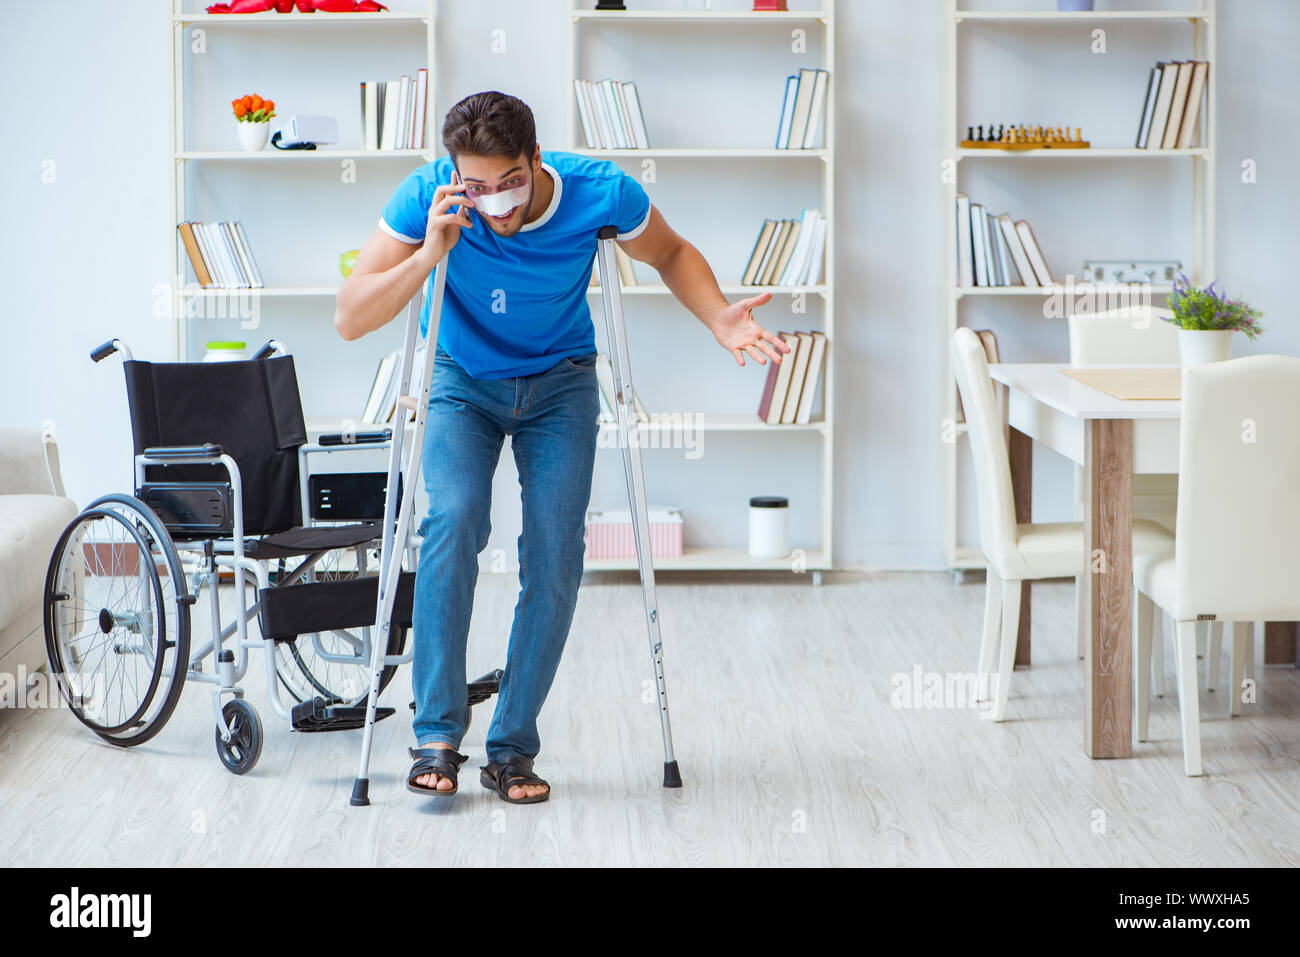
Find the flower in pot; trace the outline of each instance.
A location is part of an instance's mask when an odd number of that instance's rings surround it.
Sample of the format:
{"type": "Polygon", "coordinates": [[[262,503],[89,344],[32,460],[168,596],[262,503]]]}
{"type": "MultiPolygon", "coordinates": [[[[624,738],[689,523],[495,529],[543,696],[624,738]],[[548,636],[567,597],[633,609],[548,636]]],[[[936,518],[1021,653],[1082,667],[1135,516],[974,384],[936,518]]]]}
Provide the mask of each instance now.
{"type": "Polygon", "coordinates": [[[1173,286],[1173,293],[1166,299],[1173,316],[1167,320],[1178,327],[1180,359],[1184,367],[1229,359],[1232,333],[1239,331],[1252,340],[1264,331],[1259,323],[1262,312],[1239,299],[1230,299],[1220,290],[1216,290],[1217,280],[1204,288],[1197,288],[1186,275],[1180,273],[1173,286]]]}
{"type": "Polygon", "coordinates": [[[275,103],[271,100],[264,100],[260,95],[250,94],[231,102],[237,124],[237,129],[241,146],[245,151],[254,152],[259,151],[265,147],[269,136],[270,120],[276,115],[274,111],[275,103]]]}

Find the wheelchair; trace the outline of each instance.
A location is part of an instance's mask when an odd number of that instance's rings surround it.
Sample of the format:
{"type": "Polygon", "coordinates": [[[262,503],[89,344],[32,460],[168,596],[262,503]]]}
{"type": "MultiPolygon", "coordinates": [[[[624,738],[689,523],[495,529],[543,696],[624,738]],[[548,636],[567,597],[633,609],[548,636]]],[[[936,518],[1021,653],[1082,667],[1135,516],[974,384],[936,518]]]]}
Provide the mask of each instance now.
{"type": "MultiPolygon", "coordinates": [[[[108,494],[95,500],[63,531],[49,564],[44,591],[44,627],[50,674],[76,718],[114,746],[129,747],[146,743],[164,728],[187,680],[209,685],[213,705],[216,751],[226,770],[244,775],[258,763],[265,737],[261,719],[240,688],[254,648],[267,652],[267,692],[272,712],[297,732],[361,729],[375,673],[381,693],[401,665],[411,661],[405,642],[412,625],[413,571],[400,571],[381,670],[371,672],[379,561],[388,473],[310,470],[313,462],[391,447],[391,429],[325,434],[309,443],[292,355],[273,339],[252,359],[214,363],[154,363],[136,360],[123,342],[115,339],[91,351],[96,364],[116,352],[123,356],[134,449],[134,495],[108,494]],[[191,613],[206,588],[211,628],[201,644],[192,640],[191,613]],[[218,587],[223,576],[234,577],[234,609],[226,622],[218,587]]],[[[497,693],[502,672],[498,669],[470,683],[466,693],[471,707],[497,693]]],[[[413,568],[418,539],[403,543],[403,566],[413,568]]],[[[376,719],[396,713],[388,707],[377,709],[376,719]]]]}

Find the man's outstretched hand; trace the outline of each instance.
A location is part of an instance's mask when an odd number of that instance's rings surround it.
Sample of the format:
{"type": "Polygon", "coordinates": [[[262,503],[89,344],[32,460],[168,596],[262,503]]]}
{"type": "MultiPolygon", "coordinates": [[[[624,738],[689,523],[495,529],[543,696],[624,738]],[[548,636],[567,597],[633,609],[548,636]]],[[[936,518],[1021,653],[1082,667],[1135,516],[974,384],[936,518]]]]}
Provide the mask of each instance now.
{"type": "Polygon", "coordinates": [[[777,334],[769,332],[757,323],[752,314],[753,309],[766,303],[771,299],[771,293],[765,292],[757,296],[739,301],[729,306],[720,313],[712,326],[712,331],[721,346],[731,352],[740,366],[745,366],[744,357],[747,353],[761,365],[765,365],[768,358],[779,363],[782,357],[792,350],[777,334]]]}

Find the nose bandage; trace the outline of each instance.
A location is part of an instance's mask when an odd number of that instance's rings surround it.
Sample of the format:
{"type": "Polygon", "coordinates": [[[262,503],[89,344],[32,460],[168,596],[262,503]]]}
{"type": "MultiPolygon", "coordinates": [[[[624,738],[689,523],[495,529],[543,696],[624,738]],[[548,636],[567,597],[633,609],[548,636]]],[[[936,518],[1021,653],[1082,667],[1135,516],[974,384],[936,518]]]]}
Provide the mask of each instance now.
{"type": "Polygon", "coordinates": [[[511,190],[493,193],[473,198],[473,203],[475,207],[487,215],[497,217],[505,215],[528,200],[528,188],[520,187],[511,190]]]}

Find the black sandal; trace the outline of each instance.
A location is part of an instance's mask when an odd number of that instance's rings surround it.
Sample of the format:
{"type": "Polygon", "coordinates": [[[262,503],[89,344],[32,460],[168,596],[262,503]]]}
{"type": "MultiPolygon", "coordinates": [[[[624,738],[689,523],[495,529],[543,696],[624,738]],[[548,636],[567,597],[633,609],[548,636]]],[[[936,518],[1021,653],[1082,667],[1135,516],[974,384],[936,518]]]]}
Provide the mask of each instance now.
{"type": "Polygon", "coordinates": [[[500,764],[493,762],[481,767],[480,783],[488,790],[496,791],[502,800],[512,804],[527,804],[538,803],[548,800],[550,792],[550,786],[548,782],[536,776],[532,771],[533,763],[532,759],[516,759],[500,764]],[[541,794],[519,798],[509,797],[510,788],[517,786],[544,784],[548,790],[541,794]]]}
{"type": "Polygon", "coordinates": [[[409,791],[443,797],[450,797],[458,792],[458,771],[461,764],[468,760],[468,756],[451,749],[425,747],[408,749],[414,763],[407,779],[406,786],[409,791]],[[416,783],[416,778],[431,773],[451,779],[453,787],[449,789],[442,789],[416,783]]]}

